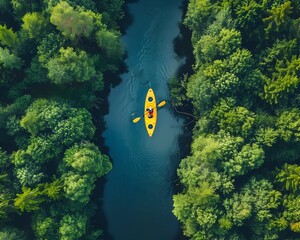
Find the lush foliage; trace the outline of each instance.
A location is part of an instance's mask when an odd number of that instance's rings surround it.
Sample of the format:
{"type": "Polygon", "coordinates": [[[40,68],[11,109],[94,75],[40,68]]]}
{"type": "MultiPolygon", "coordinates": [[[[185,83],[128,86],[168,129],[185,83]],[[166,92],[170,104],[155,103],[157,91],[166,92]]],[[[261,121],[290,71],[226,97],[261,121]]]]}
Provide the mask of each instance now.
{"type": "Polygon", "coordinates": [[[82,239],[101,239],[102,230],[91,220],[97,209],[94,192],[97,180],[111,170],[112,165],[108,157],[99,150],[99,142],[95,136],[96,128],[102,126],[95,126],[95,117],[93,113],[99,117],[100,98],[105,97],[103,87],[111,83],[105,76],[118,69],[124,55],[124,51],[120,42],[120,33],[116,22],[123,16],[122,10],[123,0],[77,1],[68,0],[36,1],[5,0],[0,2],[0,164],[0,239],[14,240],[33,239],[69,240],[82,239]]]}
{"type": "Polygon", "coordinates": [[[192,42],[195,59],[192,76],[185,77],[181,84],[171,82],[176,88],[172,90],[179,104],[187,98],[192,102],[197,121],[194,128],[191,155],[182,160],[177,172],[184,190],[174,195],[174,213],[182,224],[184,234],[191,239],[300,239],[300,214],[299,210],[300,198],[300,150],[300,119],[300,66],[299,1],[295,0],[286,1],[256,0],[243,1],[239,0],[190,0],[184,22],[192,32],[192,42]],[[184,92],[186,92],[186,97],[181,97],[184,92]]]}

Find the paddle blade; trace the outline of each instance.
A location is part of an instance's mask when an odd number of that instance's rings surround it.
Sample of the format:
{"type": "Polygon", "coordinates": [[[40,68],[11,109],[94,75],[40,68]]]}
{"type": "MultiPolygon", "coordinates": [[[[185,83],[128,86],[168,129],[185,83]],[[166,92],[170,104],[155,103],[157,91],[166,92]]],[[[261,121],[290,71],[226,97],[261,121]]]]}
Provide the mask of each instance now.
{"type": "Polygon", "coordinates": [[[136,122],[140,121],[141,117],[136,117],[138,118],[133,119],[133,123],[138,123],[136,122]]]}
{"type": "Polygon", "coordinates": [[[165,105],[166,103],[166,101],[164,100],[162,101],[158,104],[158,107],[161,107],[165,105]]]}

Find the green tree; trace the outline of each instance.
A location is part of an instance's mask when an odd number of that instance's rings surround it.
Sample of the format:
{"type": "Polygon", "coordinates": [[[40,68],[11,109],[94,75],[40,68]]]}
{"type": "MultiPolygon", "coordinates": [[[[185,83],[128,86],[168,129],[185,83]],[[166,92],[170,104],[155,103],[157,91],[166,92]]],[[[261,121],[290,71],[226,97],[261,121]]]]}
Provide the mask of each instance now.
{"type": "Polygon", "coordinates": [[[40,209],[40,207],[41,203],[45,200],[42,193],[39,188],[35,188],[33,189],[25,187],[22,188],[22,193],[16,195],[15,201],[14,204],[15,207],[21,210],[21,212],[28,211],[28,212],[33,211],[40,209]]]}
{"type": "Polygon", "coordinates": [[[46,83],[50,82],[49,78],[47,76],[48,72],[46,68],[39,62],[38,58],[33,58],[30,65],[25,71],[25,76],[24,81],[18,85],[19,89],[23,90],[32,87],[32,84],[42,83],[46,83]]]}
{"type": "Polygon", "coordinates": [[[198,163],[200,166],[201,162],[210,164],[214,165],[220,158],[221,156],[220,151],[221,145],[219,141],[213,136],[199,136],[192,144],[192,152],[194,157],[198,160],[198,163]]]}
{"type": "Polygon", "coordinates": [[[300,213],[299,207],[298,207],[300,203],[300,198],[298,194],[293,194],[285,196],[283,203],[284,209],[283,215],[288,222],[292,231],[297,232],[299,232],[300,213]]]}
{"type": "Polygon", "coordinates": [[[267,48],[262,51],[260,56],[259,59],[260,60],[259,64],[264,73],[268,78],[272,78],[273,73],[277,62],[280,61],[287,59],[292,59],[293,55],[297,54],[297,39],[290,39],[292,40],[283,39],[281,40],[277,39],[272,45],[272,46],[267,48]]]}
{"type": "Polygon", "coordinates": [[[0,107],[0,127],[5,127],[7,122],[10,117],[14,115],[17,116],[23,116],[26,110],[28,106],[29,107],[32,102],[32,97],[29,95],[24,95],[18,98],[11,104],[5,105],[7,106],[0,107]]]}
{"type": "Polygon", "coordinates": [[[263,6],[255,1],[256,0],[251,0],[247,2],[243,2],[243,3],[238,5],[237,8],[236,12],[237,16],[236,20],[238,27],[246,31],[251,29],[252,30],[256,28],[257,24],[261,24],[260,20],[263,12],[263,6]]]}
{"type": "Polygon", "coordinates": [[[99,151],[98,147],[93,144],[89,143],[88,144],[84,144],[78,145],[77,144],[69,149],[65,152],[65,156],[63,160],[66,166],[71,168],[83,174],[90,174],[88,175],[99,177],[107,173],[111,170],[112,166],[111,162],[109,160],[108,156],[104,155],[99,151]]]}
{"type": "Polygon", "coordinates": [[[256,140],[259,145],[265,145],[269,147],[271,147],[277,140],[279,135],[278,131],[272,128],[268,127],[266,128],[261,128],[257,130],[255,134],[256,134],[256,140]]]}
{"type": "Polygon", "coordinates": [[[19,42],[19,40],[17,34],[10,28],[8,29],[6,25],[0,25],[0,43],[5,46],[10,47],[8,48],[14,49],[19,42]]]}
{"type": "Polygon", "coordinates": [[[63,187],[63,183],[61,179],[57,179],[50,183],[45,183],[40,185],[43,189],[43,194],[44,194],[51,199],[56,200],[61,199],[63,195],[62,191],[63,187]]]}
{"type": "Polygon", "coordinates": [[[54,58],[59,51],[63,46],[65,42],[63,38],[58,34],[52,33],[50,33],[41,40],[40,43],[37,48],[38,52],[38,60],[42,65],[45,68],[49,60],[50,59],[54,58]]]}
{"type": "Polygon", "coordinates": [[[91,114],[85,109],[77,109],[71,108],[69,114],[68,119],[60,121],[54,129],[54,136],[53,134],[54,139],[57,143],[61,143],[65,146],[70,146],[77,142],[93,139],[92,138],[95,132],[95,127],[93,124],[91,114]]]}
{"type": "Polygon", "coordinates": [[[87,217],[84,215],[77,213],[75,214],[68,214],[64,216],[60,222],[59,232],[60,234],[60,239],[63,240],[74,240],[78,239],[84,235],[86,231],[87,217]]]}
{"type": "Polygon", "coordinates": [[[199,38],[199,35],[202,33],[209,23],[213,18],[214,14],[213,14],[215,10],[213,5],[210,0],[191,0],[188,5],[188,9],[184,22],[192,31],[193,29],[193,34],[192,41],[196,42],[199,38]]]}
{"type": "Polygon", "coordinates": [[[226,58],[214,60],[213,63],[205,64],[192,76],[191,76],[187,85],[187,96],[192,98],[195,107],[199,112],[206,113],[206,111],[210,110],[213,104],[221,97],[230,97],[235,98],[241,102],[249,105],[249,100],[256,96],[262,85],[263,76],[259,70],[254,67],[254,62],[251,53],[244,49],[238,49],[226,58]]]}
{"type": "MultiPolygon", "coordinates": [[[[7,192],[1,191],[0,194],[0,218],[3,222],[3,220],[8,218],[9,216],[8,214],[14,210],[12,206],[13,199],[13,195],[7,192]]],[[[1,179],[3,176],[7,178],[7,175],[0,175],[1,179]]],[[[1,237],[1,232],[0,235],[1,237]]]]}
{"type": "Polygon", "coordinates": [[[3,171],[9,168],[10,166],[10,160],[8,155],[7,152],[3,151],[1,147],[0,148],[0,166],[2,171],[3,171]]]}
{"type": "Polygon", "coordinates": [[[98,206],[90,201],[90,196],[98,178],[107,173],[112,167],[108,157],[100,152],[97,146],[92,143],[96,128],[93,123],[92,115],[89,111],[95,106],[100,107],[101,90],[104,86],[104,80],[109,72],[118,70],[117,62],[121,62],[124,52],[120,40],[119,28],[115,20],[120,19],[123,0],[104,1],[58,0],[43,1],[21,0],[0,0],[0,141],[1,145],[8,153],[0,149],[0,217],[1,222],[0,239],[19,240],[29,238],[58,240],[85,239],[93,240],[100,239],[102,232],[90,221],[98,206]],[[12,228],[22,221],[22,229],[26,229],[26,235],[12,228]]]}
{"type": "Polygon", "coordinates": [[[186,74],[182,79],[177,79],[179,78],[173,77],[168,79],[168,84],[170,91],[172,102],[173,105],[176,106],[183,106],[186,101],[187,101],[186,92],[187,76],[186,74]]]}
{"type": "Polygon", "coordinates": [[[236,193],[234,193],[232,197],[229,199],[225,199],[224,204],[225,209],[227,213],[227,218],[230,222],[230,223],[235,225],[238,226],[242,226],[245,220],[251,217],[252,212],[252,208],[250,195],[251,194],[247,193],[240,195],[236,193]]]}
{"type": "Polygon", "coordinates": [[[35,235],[37,239],[50,239],[54,240],[59,239],[58,231],[57,230],[59,226],[59,224],[54,217],[50,216],[47,216],[45,212],[43,211],[38,211],[34,213],[32,223],[32,227],[34,231],[35,235]]]}
{"type": "Polygon", "coordinates": [[[27,146],[26,153],[36,162],[41,164],[47,162],[57,156],[63,150],[63,146],[58,143],[53,137],[49,137],[45,136],[46,137],[31,137],[29,141],[29,145],[27,146]]]}
{"type": "Polygon", "coordinates": [[[121,60],[124,54],[124,51],[120,41],[120,36],[116,32],[112,32],[104,29],[101,30],[96,32],[96,38],[97,44],[100,48],[104,50],[108,57],[110,57],[114,59],[121,60]]]}
{"type": "Polygon", "coordinates": [[[34,136],[39,136],[46,141],[51,141],[50,137],[49,139],[44,139],[45,134],[48,135],[52,135],[53,139],[52,140],[58,140],[62,143],[69,145],[71,142],[83,140],[87,140],[91,139],[95,131],[95,127],[93,125],[90,114],[87,110],[83,109],[78,109],[70,107],[68,104],[44,99],[38,99],[28,108],[25,116],[21,120],[21,126],[34,136]]]}
{"type": "Polygon", "coordinates": [[[261,96],[270,103],[273,104],[278,104],[281,99],[287,99],[289,95],[295,91],[298,87],[300,82],[299,74],[299,70],[300,58],[295,56],[294,55],[290,61],[286,60],[278,60],[275,67],[276,71],[275,70],[271,79],[266,78],[266,82],[264,88],[264,94],[261,96]]]}
{"type": "Polygon", "coordinates": [[[292,108],[281,113],[277,121],[277,125],[280,136],[286,141],[290,141],[292,140],[299,141],[300,139],[300,110],[297,108],[292,108]]]}
{"type": "Polygon", "coordinates": [[[214,35],[210,34],[201,36],[199,40],[195,45],[194,55],[196,56],[197,64],[200,65],[206,62],[211,62],[217,59],[222,59],[229,56],[238,49],[241,45],[241,33],[234,29],[230,29],[222,28],[218,34],[214,35]]]}
{"type": "Polygon", "coordinates": [[[205,115],[212,107],[217,99],[218,93],[218,92],[215,86],[210,82],[208,78],[207,77],[206,79],[200,71],[195,74],[191,76],[187,85],[187,95],[192,101],[192,102],[195,107],[196,115],[205,115]]]}
{"type": "Polygon", "coordinates": [[[21,59],[14,54],[10,52],[7,48],[1,48],[0,46],[0,70],[3,66],[3,68],[7,68],[11,70],[14,69],[20,69],[22,64],[22,63],[21,59]]]}
{"type": "Polygon", "coordinates": [[[52,101],[44,99],[38,99],[27,109],[27,113],[21,120],[20,125],[31,134],[31,137],[25,153],[29,154],[36,162],[44,163],[55,157],[63,151],[63,147],[69,147],[78,142],[85,140],[89,140],[94,136],[95,128],[92,122],[91,115],[86,109],[80,109],[72,108],[67,104],[60,102],[52,101]]]}
{"type": "Polygon", "coordinates": [[[36,163],[32,161],[31,162],[27,162],[21,167],[17,167],[15,168],[16,176],[21,184],[22,186],[31,187],[36,185],[36,184],[41,182],[41,180],[43,180],[45,176],[44,173],[42,173],[41,167],[36,163]]]}
{"type": "Polygon", "coordinates": [[[243,175],[247,173],[248,171],[259,168],[263,163],[265,159],[265,155],[264,151],[261,147],[256,144],[247,144],[242,147],[241,151],[236,154],[233,158],[228,161],[224,162],[223,165],[226,174],[230,176],[243,175]]]}
{"type": "Polygon", "coordinates": [[[73,201],[78,201],[78,202],[86,204],[90,200],[89,196],[91,192],[95,186],[93,183],[94,183],[95,178],[89,175],[85,174],[79,174],[72,172],[66,172],[62,177],[64,184],[64,188],[65,196],[69,199],[73,201]]]}
{"type": "Polygon", "coordinates": [[[96,76],[96,71],[94,61],[94,59],[88,56],[88,54],[84,50],[76,51],[70,47],[66,48],[61,48],[59,51],[59,55],[49,60],[46,66],[48,70],[48,76],[53,83],[59,84],[63,84],[73,82],[83,82],[87,81],[96,76]]]}
{"type": "Polygon", "coordinates": [[[81,37],[81,36],[85,37],[89,37],[93,29],[93,19],[87,12],[81,11],[82,12],[77,11],[65,1],[62,1],[53,8],[51,13],[50,22],[56,26],[59,31],[61,31],[64,36],[69,39],[74,40],[81,37]]]}
{"type": "Polygon", "coordinates": [[[255,114],[244,107],[240,106],[234,106],[235,102],[233,99],[221,99],[218,105],[213,108],[210,114],[212,119],[217,121],[219,128],[235,136],[240,136],[247,137],[252,131],[255,121],[255,114]]]}
{"type": "Polygon", "coordinates": [[[280,182],[287,191],[290,191],[294,193],[299,191],[300,189],[300,166],[296,165],[297,164],[292,165],[288,164],[284,164],[283,168],[282,169],[277,175],[276,177],[278,181],[279,182],[280,182]]]}
{"type": "Polygon", "coordinates": [[[23,23],[22,25],[22,29],[28,36],[31,39],[40,37],[45,27],[45,20],[42,14],[41,14],[37,12],[33,12],[29,13],[26,13],[22,18],[23,23]]]}
{"type": "Polygon", "coordinates": [[[257,221],[262,223],[263,221],[273,219],[272,213],[273,209],[277,209],[280,203],[281,197],[281,192],[274,190],[272,184],[268,181],[264,179],[260,180],[256,180],[255,178],[251,178],[249,183],[245,185],[242,189],[240,193],[234,193],[232,197],[224,200],[224,206],[226,210],[226,216],[231,220],[234,225],[241,226],[244,224],[245,220],[251,218],[249,217],[254,217],[253,221],[257,221]]]}
{"type": "Polygon", "coordinates": [[[269,35],[271,31],[278,32],[283,28],[287,28],[288,24],[290,23],[290,19],[289,15],[291,14],[292,10],[291,1],[287,1],[282,4],[277,6],[276,7],[276,3],[269,12],[269,16],[263,19],[264,22],[267,23],[267,27],[265,29],[267,35],[269,35]]]}
{"type": "Polygon", "coordinates": [[[217,219],[216,210],[212,207],[218,202],[219,196],[215,192],[209,185],[204,183],[198,188],[192,188],[188,190],[185,194],[177,194],[173,196],[174,206],[173,212],[176,217],[184,224],[183,229],[185,235],[190,237],[193,239],[205,239],[204,236],[208,238],[212,236],[212,232],[208,231],[213,229],[213,225],[216,223],[217,219]],[[196,235],[201,236],[202,232],[202,238],[195,237],[196,235]]]}

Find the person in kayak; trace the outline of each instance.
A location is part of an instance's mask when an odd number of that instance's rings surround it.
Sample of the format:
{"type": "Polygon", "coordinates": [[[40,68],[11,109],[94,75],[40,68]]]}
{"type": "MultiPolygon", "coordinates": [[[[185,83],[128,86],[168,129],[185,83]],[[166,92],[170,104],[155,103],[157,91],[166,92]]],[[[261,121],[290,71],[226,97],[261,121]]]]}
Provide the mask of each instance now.
{"type": "Polygon", "coordinates": [[[146,109],[148,112],[148,118],[152,118],[153,116],[153,108],[151,107],[146,109]]]}

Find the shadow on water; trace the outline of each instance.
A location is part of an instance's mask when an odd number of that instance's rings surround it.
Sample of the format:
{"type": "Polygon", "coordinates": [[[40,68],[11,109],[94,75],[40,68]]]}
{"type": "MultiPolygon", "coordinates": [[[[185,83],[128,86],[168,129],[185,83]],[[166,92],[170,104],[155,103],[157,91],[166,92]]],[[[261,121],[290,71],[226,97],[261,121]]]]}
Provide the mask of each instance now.
{"type": "MultiPolygon", "coordinates": [[[[120,74],[127,72],[127,67],[123,61],[119,67],[119,71],[115,73],[104,73],[104,79],[109,80],[110,84],[106,84],[101,92],[98,93],[98,95],[103,97],[101,102],[100,107],[95,107],[92,111],[92,116],[94,116],[93,121],[95,126],[97,126],[94,138],[94,142],[99,146],[100,151],[104,154],[109,155],[109,148],[105,145],[104,140],[102,134],[105,130],[105,125],[104,116],[108,114],[108,108],[109,104],[108,100],[108,96],[112,87],[115,87],[121,83],[122,79],[120,78],[120,74]]],[[[95,182],[95,188],[91,197],[92,202],[97,206],[95,213],[91,219],[92,226],[96,229],[100,229],[104,230],[103,239],[108,240],[112,240],[112,236],[109,235],[108,231],[104,231],[107,229],[107,221],[106,216],[103,210],[103,203],[104,187],[108,179],[102,177],[95,182]]],[[[113,163],[112,159],[109,160],[113,163]]]]}
{"type": "Polygon", "coordinates": [[[119,27],[120,25],[120,30],[123,36],[124,35],[126,34],[126,31],[131,24],[132,26],[133,20],[133,18],[132,13],[131,15],[128,8],[128,4],[131,3],[137,2],[139,0],[125,0],[125,2],[122,9],[124,14],[123,18],[118,22],[119,27]]]}
{"type": "MultiPolygon", "coordinates": [[[[184,74],[190,76],[193,72],[192,67],[195,61],[191,41],[192,32],[183,24],[184,18],[186,14],[188,2],[187,0],[184,0],[181,8],[183,13],[181,22],[179,26],[180,34],[174,39],[173,44],[174,52],[181,58],[185,57],[185,64],[181,65],[177,71],[176,76],[179,79],[183,78],[184,74]]],[[[192,140],[192,130],[195,124],[189,116],[185,116],[185,121],[186,125],[183,126],[183,132],[178,138],[178,144],[180,147],[180,159],[187,157],[190,153],[191,149],[190,148],[192,140]]],[[[173,194],[177,194],[183,191],[183,187],[178,176],[176,171],[173,177],[174,180],[173,185],[173,194]]],[[[188,240],[189,238],[183,235],[182,228],[180,228],[175,240],[188,240]]],[[[184,105],[185,111],[192,113],[192,104],[188,103],[184,105]]],[[[181,115],[179,114],[173,109],[174,113],[175,111],[177,115],[181,115]]]]}
{"type": "Polygon", "coordinates": [[[95,183],[96,186],[94,190],[93,189],[93,194],[91,198],[94,203],[96,203],[97,208],[96,210],[96,214],[92,216],[91,222],[92,226],[96,229],[101,229],[104,231],[103,238],[103,239],[108,240],[112,240],[112,236],[109,235],[108,231],[105,230],[109,227],[107,227],[107,219],[105,214],[103,210],[103,199],[104,187],[107,181],[106,179],[102,177],[95,183]]]}
{"type": "Polygon", "coordinates": [[[186,63],[181,66],[180,66],[177,72],[177,77],[181,77],[185,74],[192,75],[193,71],[192,67],[195,61],[192,44],[191,43],[192,32],[183,24],[184,18],[186,14],[188,2],[185,0],[182,5],[181,7],[183,14],[181,23],[179,24],[180,34],[173,40],[174,51],[180,58],[184,57],[186,61],[184,62],[186,63]]]}

